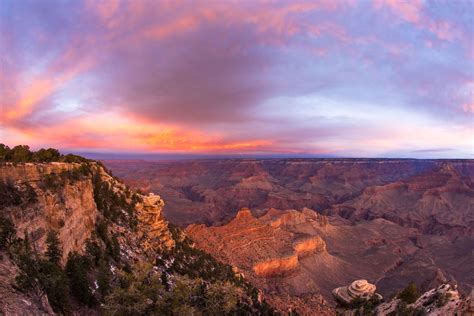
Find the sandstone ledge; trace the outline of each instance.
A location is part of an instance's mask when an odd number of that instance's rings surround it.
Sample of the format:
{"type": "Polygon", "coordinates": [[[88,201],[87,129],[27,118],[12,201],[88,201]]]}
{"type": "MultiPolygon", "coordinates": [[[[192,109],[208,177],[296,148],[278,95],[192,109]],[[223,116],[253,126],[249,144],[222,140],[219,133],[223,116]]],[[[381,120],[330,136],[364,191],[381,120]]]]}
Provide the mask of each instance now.
{"type": "Polygon", "coordinates": [[[286,275],[290,273],[298,267],[298,255],[293,255],[288,257],[268,260],[254,265],[253,269],[255,273],[258,277],[273,277],[286,275]]]}

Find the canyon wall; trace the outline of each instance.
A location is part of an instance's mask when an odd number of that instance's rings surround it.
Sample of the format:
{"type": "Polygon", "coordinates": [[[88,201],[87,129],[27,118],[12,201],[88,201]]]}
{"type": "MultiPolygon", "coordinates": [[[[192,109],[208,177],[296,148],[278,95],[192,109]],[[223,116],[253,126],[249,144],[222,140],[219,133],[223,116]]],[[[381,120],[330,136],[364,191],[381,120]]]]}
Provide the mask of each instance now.
{"type": "Polygon", "coordinates": [[[328,215],[339,215],[353,221],[380,218],[384,218],[404,226],[419,228],[429,234],[472,234],[474,223],[474,210],[471,201],[474,197],[474,160],[362,159],[231,159],[221,160],[207,160],[150,162],[144,161],[106,161],[107,166],[132,186],[146,191],[159,192],[167,202],[164,213],[171,222],[184,226],[194,223],[217,225],[224,224],[234,217],[237,211],[244,207],[263,211],[269,208],[301,210],[306,207],[328,215]],[[453,214],[452,218],[445,214],[453,214]]]}
{"type": "Polygon", "coordinates": [[[36,247],[42,253],[45,249],[45,243],[47,232],[51,230],[57,231],[63,247],[63,261],[68,253],[74,251],[81,251],[86,240],[94,229],[98,212],[94,199],[92,176],[75,179],[70,178],[63,180],[59,177],[80,167],[80,164],[68,163],[51,163],[39,164],[27,163],[23,164],[0,166],[0,181],[12,181],[12,185],[27,199],[29,194],[32,200],[23,202],[17,205],[11,205],[2,209],[3,215],[12,219],[20,237],[24,237],[26,231],[36,247]]]}

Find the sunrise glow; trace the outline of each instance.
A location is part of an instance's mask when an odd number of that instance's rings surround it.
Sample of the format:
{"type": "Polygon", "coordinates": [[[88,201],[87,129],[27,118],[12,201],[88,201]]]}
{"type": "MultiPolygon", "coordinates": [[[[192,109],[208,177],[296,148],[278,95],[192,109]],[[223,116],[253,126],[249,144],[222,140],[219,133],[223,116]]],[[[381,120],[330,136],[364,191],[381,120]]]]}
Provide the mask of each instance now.
{"type": "Polygon", "coordinates": [[[369,1],[338,0],[306,1],[147,1],[143,0],[69,1],[12,1],[0,3],[0,142],[10,145],[28,144],[34,148],[55,147],[65,151],[268,155],[286,154],[352,157],[474,158],[474,53],[473,2],[379,0],[369,1]]]}

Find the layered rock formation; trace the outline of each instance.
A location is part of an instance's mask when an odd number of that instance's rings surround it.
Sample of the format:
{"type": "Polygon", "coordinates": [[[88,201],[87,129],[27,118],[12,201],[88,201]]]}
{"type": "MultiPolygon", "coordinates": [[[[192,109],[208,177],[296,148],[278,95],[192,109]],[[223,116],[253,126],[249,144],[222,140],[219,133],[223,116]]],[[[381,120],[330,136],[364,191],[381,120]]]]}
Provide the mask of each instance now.
{"type": "MultiPolygon", "coordinates": [[[[285,210],[310,208],[328,216],[326,220],[332,224],[326,230],[320,229],[319,234],[326,244],[327,253],[357,267],[351,268],[337,262],[328,266],[341,270],[340,274],[346,277],[333,277],[339,282],[322,281],[323,294],[330,298],[330,290],[359,278],[366,278],[371,282],[376,282],[378,289],[385,296],[401,289],[413,280],[425,290],[451,280],[458,281],[461,292],[467,292],[474,284],[473,252],[474,238],[473,232],[474,226],[474,160],[355,159],[229,159],[225,160],[203,160],[172,162],[111,161],[106,163],[131,185],[147,190],[159,189],[161,195],[168,201],[163,213],[176,224],[205,223],[209,225],[223,225],[229,222],[241,207],[250,207],[256,216],[260,216],[272,208],[285,210]],[[348,273],[351,269],[359,273],[348,273]]],[[[272,260],[275,255],[280,258],[290,258],[294,253],[293,244],[266,259],[272,260]]],[[[274,219],[269,225],[274,228],[284,230],[285,216],[274,219]]],[[[290,216],[296,226],[305,221],[304,215],[290,216]]],[[[215,242],[217,249],[224,247],[215,242]]],[[[302,265],[299,257],[298,266],[302,265]]]]}
{"type": "Polygon", "coordinates": [[[368,300],[374,297],[380,300],[382,299],[382,296],[376,293],[376,286],[367,282],[367,280],[362,279],[360,280],[356,280],[347,286],[339,287],[333,290],[332,292],[335,298],[339,301],[346,304],[350,304],[353,300],[358,299],[364,299],[368,300]]]}
{"type": "MultiPolygon", "coordinates": [[[[332,290],[359,278],[366,278],[372,283],[379,285],[382,295],[389,296],[403,288],[413,280],[425,290],[447,281],[437,262],[444,254],[442,249],[451,245],[438,246],[439,253],[429,252],[416,245],[416,240],[426,238],[417,229],[404,227],[383,219],[360,222],[355,225],[349,221],[338,217],[325,217],[308,209],[303,211],[271,209],[266,213],[255,216],[247,209],[239,211],[235,219],[222,226],[208,227],[204,225],[191,225],[185,230],[195,241],[197,246],[209,252],[218,258],[239,268],[249,280],[260,288],[274,301],[283,302],[285,297],[301,300],[299,314],[311,309],[304,303],[306,298],[318,293],[322,294],[328,304],[335,304],[331,294],[332,290]]],[[[465,287],[469,287],[471,266],[465,260],[472,254],[465,252],[472,244],[455,255],[451,252],[452,260],[461,260],[457,266],[466,273],[463,279],[465,287]]],[[[281,310],[285,310],[288,306],[280,305],[281,310]]],[[[448,271],[455,271],[452,266],[448,271]]]]}
{"type": "Polygon", "coordinates": [[[336,204],[324,212],[331,214],[337,214],[355,221],[363,219],[384,218],[390,220],[403,226],[414,227],[426,234],[443,235],[449,235],[454,237],[465,236],[474,237],[474,231],[474,186],[472,182],[472,178],[462,174],[456,170],[453,164],[443,163],[435,171],[424,173],[384,185],[367,187],[359,196],[340,204],[336,204]]]}
{"type": "Polygon", "coordinates": [[[333,314],[326,301],[318,295],[318,285],[308,273],[306,266],[309,261],[330,256],[326,252],[325,242],[318,236],[314,234],[314,228],[327,225],[326,221],[323,216],[319,215],[308,209],[303,212],[271,209],[264,215],[258,218],[253,215],[249,209],[242,209],[237,214],[235,218],[226,225],[218,227],[207,227],[203,225],[190,225],[185,231],[194,240],[197,246],[214,255],[218,258],[235,266],[242,272],[244,276],[259,288],[264,289],[266,295],[271,303],[282,311],[287,311],[292,308],[299,313],[308,313],[312,310],[322,315],[333,314]],[[301,302],[296,307],[293,302],[301,302]],[[300,283],[306,277],[305,284],[300,283]]]}
{"type": "Polygon", "coordinates": [[[405,226],[421,228],[426,232],[473,231],[472,205],[468,203],[473,196],[474,161],[470,160],[350,159],[228,159],[224,160],[205,160],[166,162],[124,161],[106,161],[107,165],[130,185],[146,190],[159,191],[167,203],[164,213],[174,223],[184,225],[198,222],[212,224],[224,223],[233,218],[238,210],[243,207],[258,209],[274,208],[283,209],[301,209],[306,207],[330,214],[338,214],[352,220],[386,218],[405,226]],[[452,218],[447,218],[446,213],[455,214],[452,218]]]}
{"type": "Polygon", "coordinates": [[[138,204],[136,208],[138,216],[139,222],[138,234],[143,240],[143,250],[152,252],[157,251],[157,247],[163,247],[169,249],[175,246],[175,241],[173,239],[169,230],[167,222],[162,215],[162,210],[165,202],[157,195],[151,193],[148,195],[143,197],[143,202],[138,204]]]}
{"type": "Polygon", "coordinates": [[[81,251],[85,241],[94,229],[98,213],[94,199],[93,186],[91,177],[74,180],[68,178],[64,180],[60,177],[79,168],[81,164],[73,163],[58,163],[39,164],[29,163],[15,165],[7,164],[0,167],[0,181],[13,181],[14,188],[25,198],[31,197],[31,201],[25,201],[23,204],[4,206],[2,211],[4,216],[10,217],[14,223],[20,237],[24,237],[25,231],[29,234],[36,248],[42,253],[45,249],[46,234],[50,230],[57,231],[63,246],[63,259],[65,259],[68,253],[74,251],[81,251]]]}

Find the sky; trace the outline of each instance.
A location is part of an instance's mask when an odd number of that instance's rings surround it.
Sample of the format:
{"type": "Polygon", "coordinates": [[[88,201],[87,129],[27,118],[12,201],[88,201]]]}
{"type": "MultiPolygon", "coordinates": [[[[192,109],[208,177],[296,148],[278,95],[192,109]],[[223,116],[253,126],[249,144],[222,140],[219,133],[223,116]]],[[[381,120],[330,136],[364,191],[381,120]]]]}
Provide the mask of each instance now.
{"type": "Polygon", "coordinates": [[[0,0],[0,142],[9,145],[28,144],[31,148],[52,147],[71,152],[221,155],[258,155],[367,157],[474,158],[474,0],[440,1],[403,0],[235,1],[69,0],[0,0]]]}

